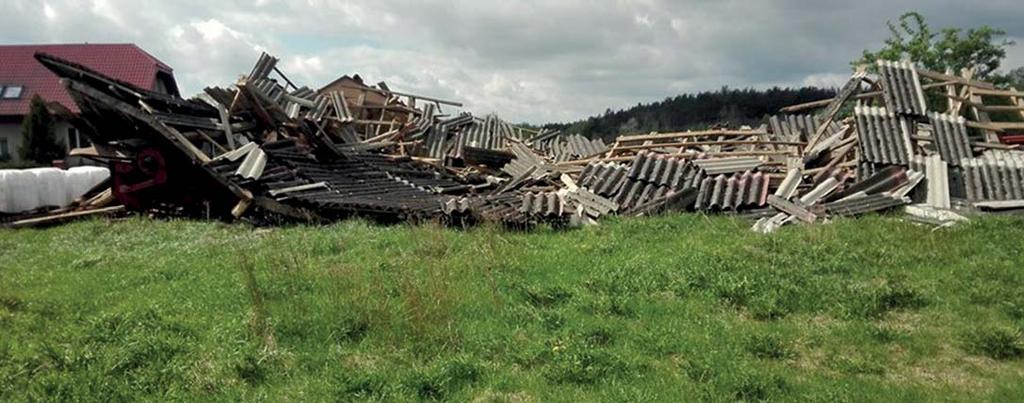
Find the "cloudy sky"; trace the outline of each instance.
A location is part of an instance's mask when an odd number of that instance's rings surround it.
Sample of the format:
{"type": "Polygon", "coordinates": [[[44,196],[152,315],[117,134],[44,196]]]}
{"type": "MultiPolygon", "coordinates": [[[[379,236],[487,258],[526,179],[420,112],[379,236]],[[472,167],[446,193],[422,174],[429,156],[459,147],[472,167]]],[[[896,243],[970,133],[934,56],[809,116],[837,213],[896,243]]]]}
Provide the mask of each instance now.
{"type": "MultiPolygon", "coordinates": [[[[628,0],[588,1],[475,0],[467,1],[219,0],[0,0],[0,43],[134,42],[173,67],[183,93],[194,94],[207,85],[227,85],[249,70],[262,49],[282,58],[282,68],[293,80],[316,88],[343,74],[358,73],[371,82],[386,81],[392,89],[461,101],[475,113],[497,112],[510,120],[538,123],[570,120],[686,92],[731,87],[786,85],[837,85],[849,72],[848,62],[867,47],[877,48],[888,34],[884,22],[908,10],[919,10],[934,27],[991,25],[1007,30],[1011,39],[1024,43],[1024,9],[1017,0],[989,0],[984,2],[872,0],[848,1],[690,1],[628,0]]],[[[1008,66],[1024,66],[1024,44],[1011,47],[1008,66]]]]}

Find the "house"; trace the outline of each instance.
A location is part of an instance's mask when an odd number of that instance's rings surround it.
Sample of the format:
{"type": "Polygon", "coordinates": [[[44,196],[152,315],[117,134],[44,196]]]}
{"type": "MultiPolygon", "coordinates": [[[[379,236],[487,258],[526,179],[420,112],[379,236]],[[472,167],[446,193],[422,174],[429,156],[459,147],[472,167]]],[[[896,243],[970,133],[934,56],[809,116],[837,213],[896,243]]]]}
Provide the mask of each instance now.
{"type": "Polygon", "coordinates": [[[359,75],[350,76],[344,75],[321,88],[318,93],[323,94],[329,92],[339,92],[343,93],[346,99],[346,103],[350,105],[383,105],[389,98],[379,90],[365,84],[359,75]]]}
{"type": "Polygon", "coordinates": [[[172,68],[133,44],[53,44],[49,45],[0,45],[0,160],[19,160],[18,151],[22,142],[21,123],[28,111],[31,100],[36,93],[47,101],[51,111],[62,111],[57,115],[56,135],[68,150],[90,146],[88,141],[66,118],[79,113],[78,107],[60,83],[58,77],[39,63],[33,56],[39,51],[83,65],[106,75],[142,88],[173,95],[179,95],[172,68]]]}

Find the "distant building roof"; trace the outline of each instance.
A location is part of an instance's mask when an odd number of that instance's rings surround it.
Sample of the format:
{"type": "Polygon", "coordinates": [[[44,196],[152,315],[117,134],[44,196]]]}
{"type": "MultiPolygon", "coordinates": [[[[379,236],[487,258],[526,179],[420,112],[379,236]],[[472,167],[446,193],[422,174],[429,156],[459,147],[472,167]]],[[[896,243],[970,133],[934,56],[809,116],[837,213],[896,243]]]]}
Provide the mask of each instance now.
{"type": "Polygon", "coordinates": [[[0,90],[0,116],[9,115],[24,115],[28,113],[30,100],[36,94],[42,96],[46,101],[59,103],[74,113],[80,112],[70,96],[60,84],[57,76],[48,70],[33,57],[35,53],[42,52],[86,66],[101,73],[143,88],[177,95],[178,91],[171,68],[134,44],[54,44],[52,45],[0,45],[0,87],[15,87],[9,92],[0,90]],[[5,99],[4,95],[12,96],[5,99]]]}

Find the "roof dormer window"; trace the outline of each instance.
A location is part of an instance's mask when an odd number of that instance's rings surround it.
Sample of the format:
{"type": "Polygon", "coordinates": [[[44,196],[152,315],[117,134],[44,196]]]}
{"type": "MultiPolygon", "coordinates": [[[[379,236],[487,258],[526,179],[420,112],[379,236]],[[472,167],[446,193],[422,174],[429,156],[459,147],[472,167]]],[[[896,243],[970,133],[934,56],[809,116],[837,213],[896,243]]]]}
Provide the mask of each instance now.
{"type": "Polygon", "coordinates": [[[9,86],[0,86],[1,91],[0,92],[0,96],[3,99],[17,99],[21,97],[23,90],[23,86],[17,85],[11,85],[9,86]]]}

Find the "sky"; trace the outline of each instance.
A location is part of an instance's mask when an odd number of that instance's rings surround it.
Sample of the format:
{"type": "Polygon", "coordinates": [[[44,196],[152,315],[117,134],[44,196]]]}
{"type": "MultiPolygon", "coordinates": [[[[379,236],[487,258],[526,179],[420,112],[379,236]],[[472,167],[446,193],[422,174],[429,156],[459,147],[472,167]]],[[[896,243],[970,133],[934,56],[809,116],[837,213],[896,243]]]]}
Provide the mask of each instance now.
{"type": "MultiPolygon", "coordinates": [[[[342,75],[358,73],[369,83],[385,81],[393,90],[458,101],[475,114],[496,113],[511,121],[536,123],[567,122],[680,94],[722,88],[817,85],[838,86],[850,75],[849,61],[858,57],[864,48],[879,48],[888,34],[885,22],[913,9],[922,13],[932,27],[973,27],[985,24],[1007,30],[1009,39],[1024,43],[1024,10],[1019,1],[989,0],[984,2],[875,0],[841,1],[764,0],[760,1],[632,0],[583,1],[481,0],[461,1],[225,0],[0,0],[0,43],[135,43],[172,67],[183,94],[192,95],[211,85],[227,86],[249,71],[262,50],[281,58],[280,67],[294,83],[317,88],[342,75]]],[[[1024,66],[1024,44],[1011,47],[1005,66],[1024,66]]]]}

